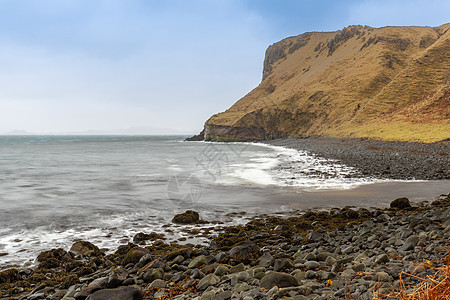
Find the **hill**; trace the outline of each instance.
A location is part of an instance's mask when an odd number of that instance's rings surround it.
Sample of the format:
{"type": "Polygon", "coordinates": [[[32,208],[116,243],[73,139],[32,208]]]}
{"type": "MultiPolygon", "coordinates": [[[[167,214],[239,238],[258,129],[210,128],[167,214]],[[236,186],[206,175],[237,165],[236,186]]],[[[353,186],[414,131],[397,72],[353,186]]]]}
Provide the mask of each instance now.
{"type": "Polygon", "coordinates": [[[365,26],[350,26],[336,32],[312,32],[285,39],[272,45],[267,49],[264,62],[262,83],[224,112],[214,115],[205,123],[204,136],[206,140],[234,141],[267,140],[278,138],[317,136],[369,138],[374,139],[432,142],[449,139],[450,133],[450,23],[437,27],[395,27],[373,28],[365,26]]]}

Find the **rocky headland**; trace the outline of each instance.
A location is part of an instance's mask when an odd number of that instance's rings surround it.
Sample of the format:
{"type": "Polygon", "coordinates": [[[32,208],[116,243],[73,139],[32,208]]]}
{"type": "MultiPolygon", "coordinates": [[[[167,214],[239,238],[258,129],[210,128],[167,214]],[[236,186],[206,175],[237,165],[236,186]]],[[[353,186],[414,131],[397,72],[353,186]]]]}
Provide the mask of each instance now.
{"type": "Polygon", "coordinates": [[[193,236],[203,236],[210,241],[208,246],[165,242],[164,233],[147,233],[137,232],[132,241],[112,251],[100,249],[88,241],[78,241],[69,249],[50,249],[37,256],[35,268],[9,269],[0,272],[0,296],[4,299],[41,299],[92,300],[107,299],[111,300],[144,299],[318,299],[378,299],[428,291],[420,288],[425,283],[444,295],[448,295],[450,283],[449,263],[450,257],[450,194],[428,203],[411,203],[405,198],[394,199],[389,208],[358,209],[354,207],[289,212],[282,215],[262,215],[252,218],[244,226],[204,227],[208,222],[200,219],[198,212],[190,211],[174,216],[171,222],[187,228],[193,236]]]}
{"type": "Polygon", "coordinates": [[[258,141],[282,138],[296,138],[316,136],[431,142],[441,141],[450,138],[450,113],[448,104],[450,97],[450,23],[437,27],[393,27],[373,28],[366,26],[350,26],[336,32],[310,32],[284,39],[270,46],[266,52],[261,83],[227,110],[212,116],[205,122],[203,135],[196,137],[214,141],[258,141]]]}

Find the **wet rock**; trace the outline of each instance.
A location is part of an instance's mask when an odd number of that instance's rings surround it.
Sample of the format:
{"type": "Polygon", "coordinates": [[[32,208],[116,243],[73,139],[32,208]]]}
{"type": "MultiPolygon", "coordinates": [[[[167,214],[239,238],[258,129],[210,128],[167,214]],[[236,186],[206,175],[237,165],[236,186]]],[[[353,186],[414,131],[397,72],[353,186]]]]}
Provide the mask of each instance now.
{"type": "Polygon", "coordinates": [[[156,288],[160,289],[162,288],[166,288],[166,284],[165,281],[164,281],[160,279],[157,279],[153,281],[150,285],[151,288],[156,288]]]}
{"type": "Polygon", "coordinates": [[[374,277],[374,280],[378,282],[388,282],[390,281],[390,277],[388,273],[384,272],[377,272],[374,277]]]}
{"type": "Polygon", "coordinates": [[[324,235],[322,233],[314,231],[312,231],[312,232],[308,234],[307,239],[312,242],[316,242],[320,241],[323,237],[324,235]]]}
{"type": "Polygon", "coordinates": [[[157,279],[162,279],[164,274],[162,270],[160,269],[150,269],[143,275],[143,279],[146,283],[150,283],[157,279]]]}
{"type": "Polygon", "coordinates": [[[279,288],[289,287],[294,286],[298,286],[299,284],[296,278],[290,274],[278,272],[272,272],[261,279],[260,284],[260,286],[266,289],[270,289],[275,286],[279,288]]]}
{"type": "Polygon", "coordinates": [[[125,256],[121,264],[125,266],[130,263],[136,264],[144,255],[151,253],[150,252],[148,249],[140,247],[135,247],[129,251],[125,256]]]}
{"type": "Polygon", "coordinates": [[[20,279],[19,272],[17,269],[11,268],[13,269],[10,269],[0,272],[0,284],[5,283],[11,283],[15,281],[20,279]]]}
{"type": "Polygon", "coordinates": [[[249,241],[241,245],[235,247],[230,250],[229,255],[232,260],[245,263],[249,263],[253,261],[256,261],[260,256],[260,252],[259,247],[254,243],[249,241]]]}
{"type": "Polygon", "coordinates": [[[376,258],[375,263],[380,264],[384,264],[390,261],[390,260],[387,254],[381,254],[376,258]]]}
{"type": "Polygon", "coordinates": [[[213,274],[210,274],[201,279],[197,285],[197,289],[202,290],[204,290],[210,286],[215,285],[218,281],[219,283],[219,277],[213,274]]]}
{"type": "Polygon", "coordinates": [[[191,261],[188,266],[189,269],[197,268],[206,264],[206,259],[204,255],[199,255],[201,256],[198,256],[191,261]]]}
{"type": "Polygon", "coordinates": [[[108,279],[108,277],[102,277],[94,280],[85,288],[81,291],[86,294],[91,294],[99,290],[104,289],[107,287],[108,279]]]}
{"type": "Polygon", "coordinates": [[[401,197],[403,198],[398,198],[394,200],[390,203],[390,207],[393,208],[398,209],[402,209],[411,207],[411,205],[409,199],[405,197],[401,197]]]}
{"type": "Polygon", "coordinates": [[[175,215],[173,219],[172,220],[173,223],[182,224],[194,224],[198,222],[199,220],[199,216],[198,212],[190,210],[187,210],[186,212],[179,214],[175,215]]]}
{"type": "Polygon", "coordinates": [[[61,285],[61,286],[63,289],[67,289],[71,286],[76,284],[79,283],[79,277],[77,275],[73,274],[70,275],[66,277],[61,285]]]}
{"type": "Polygon", "coordinates": [[[229,268],[223,265],[219,265],[216,269],[214,273],[215,275],[220,277],[228,273],[229,272],[229,268]]]}
{"type": "Polygon", "coordinates": [[[413,250],[416,245],[417,245],[420,239],[418,235],[412,235],[408,237],[405,242],[404,245],[399,248],[400,250],[405,251],[413,250]]]}
{"type": "Polygon", "coordinates": [[[153,241],[159,239],[164,239],[164,234],[160,234],[153,232],[149,234],[144,233],[142,232],[138,232],[133,238],[133,242],[135,243],[139,243],[149,240],[153,241]]]}
{"type": "Polygon", "coordinates": [[[74,255],[89,256],[98,256],[102,254],[99,248],[91,243],[86,241],[76,241],[71,247],[69,251],[71,253],[76,254],[74,255]]]}
{"type": "Polygon", "coordinates": [[[122,268],[116,268],[118,269],[114,269],[108,278],[107,285],[108,288],[116,288],[122,285],[123,281],[127,279],[128,275],[128,271],[122,268]]]}
{"type": "Polygon", "coordinates": [[[89,296],[88,300],[142,300],[143,296],[142,292],[138,289],[133,287],[118,287],[120,288],[110,289],[106,289],[98,291],[89,296]]]}
{"type": "Polygon", "coordinates": [[[315,269],[319,267],[320,265],[321,264],[315,261],[308,261],[304,263],[305,266],[310,269],[315,269]]]}
{"type": "Polygon", "coordinates": [[[293,268],[294,266],[293,262],[290,259],[284,258],[280,259],[276,259],[274,263],[274,270],[275,272],[284,271],[293,268]]]}

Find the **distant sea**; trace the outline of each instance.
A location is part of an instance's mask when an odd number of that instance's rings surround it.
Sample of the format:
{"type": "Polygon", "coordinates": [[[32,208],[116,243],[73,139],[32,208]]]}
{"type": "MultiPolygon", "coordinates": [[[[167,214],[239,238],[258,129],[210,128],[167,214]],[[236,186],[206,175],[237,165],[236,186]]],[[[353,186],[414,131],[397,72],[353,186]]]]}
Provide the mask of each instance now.
{"type": "MultiPolygon", "coordinates": [[[[438,196],[440,192],[448,192],[442,182],[418,182],[390,181],[355,177],[356,170],[327,159],[316,157],[305,152],[262,144],[240,143],[184,142],[185,136],[0,136],[0,269],[10,266],[28,266],[33,264],[36,256],[40,251],[60,247],[67,249],[75,240],[88,240],[99,246],[112,249],[121,243],[127,243],[138,232],[165,232],[164,224],[170,224],[173,215],[188,209],[197,210],[203,219],[235,223],[245,221],[238,217],[231,217],[229,213],[244,211],[249,215],[302,209],[351,205],[368,207],[373,206],[386,206],[394,197],[407,196],[416,201],[431,200],[429,196],[438,196]]],[[[175,230],[168,237],[175,240],[183,235],[182,231],[175,230]]]]}

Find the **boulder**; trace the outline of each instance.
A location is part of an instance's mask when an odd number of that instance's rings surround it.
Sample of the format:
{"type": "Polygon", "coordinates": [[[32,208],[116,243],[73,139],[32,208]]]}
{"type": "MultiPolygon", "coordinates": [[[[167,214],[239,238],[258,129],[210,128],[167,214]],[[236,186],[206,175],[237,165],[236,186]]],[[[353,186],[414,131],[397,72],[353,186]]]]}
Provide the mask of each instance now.
{"type": "Polygon", "coordinates": [[[215,284],[220,281],[219,277],[213,274],[210,274],[201,279],[197,285],[197,289],[202,290],[204,290],[210,286],[214,285],[215,284]]]}
{"type": "Polygon", "coordinates": [[[98,247],[89,242],[85,241],[76,241],[72,246],[69,251],[70,252],[76,255],[87,256],[98,256],[102,254],[102,253],[98,247]]]}
{"type": "Polygon", "coordinates": [[[409,199],[405,197],[401,197],[403,198],[398,198],[394,200],[390,203],[390,207],[396,209],[402,209],[411,207],[411,205],[409,199]]]}
{"type": "Polygon", "coordinates": [[[245,263],[249,263],[253,261],[257,261],[257,260],[260,256],[260,252],[259,248],[255,243],[251,242],[247,242],[243,244],[235,247],[230,250],[229,255],[230,258],[235,261],[245,263]]]}
{"type": "Polygon", "coordinates": [[[140,247],[134,247],[136,248],[132,248],[125,256],[122,262],[122,265],[126,265],[130,263],[136,264],[144,255],[151,253],[150,252],[148,249],[140,247]]]}
{"type": "Polygon", "coordinates": [[[198,212],[190,210],[187,210],[186,212],[179,214],[175,215],[173,219],[172,220],[173,223],[182,224],[194,224],[198,222],[199,220],[199,216],[198,212]]]}
{"type": "Polygon", "coordinates": [[[143,299],[143,295],[141,291],[139,289],[132,287],[126,286],[128,287],[121,287],[113,289],[105,289],[97,291],[88,297],[88,300],[141,300],[143,299]]]}
{"type": "Polygon", "coordinates": [[[260,285],[261,287],[266,289],[270,289],[275,286],[279,288],[298,286],[299,284],[296,278],[293,276],[289,274],[280,272],[273,272],[261,278],[260,285]]]}

